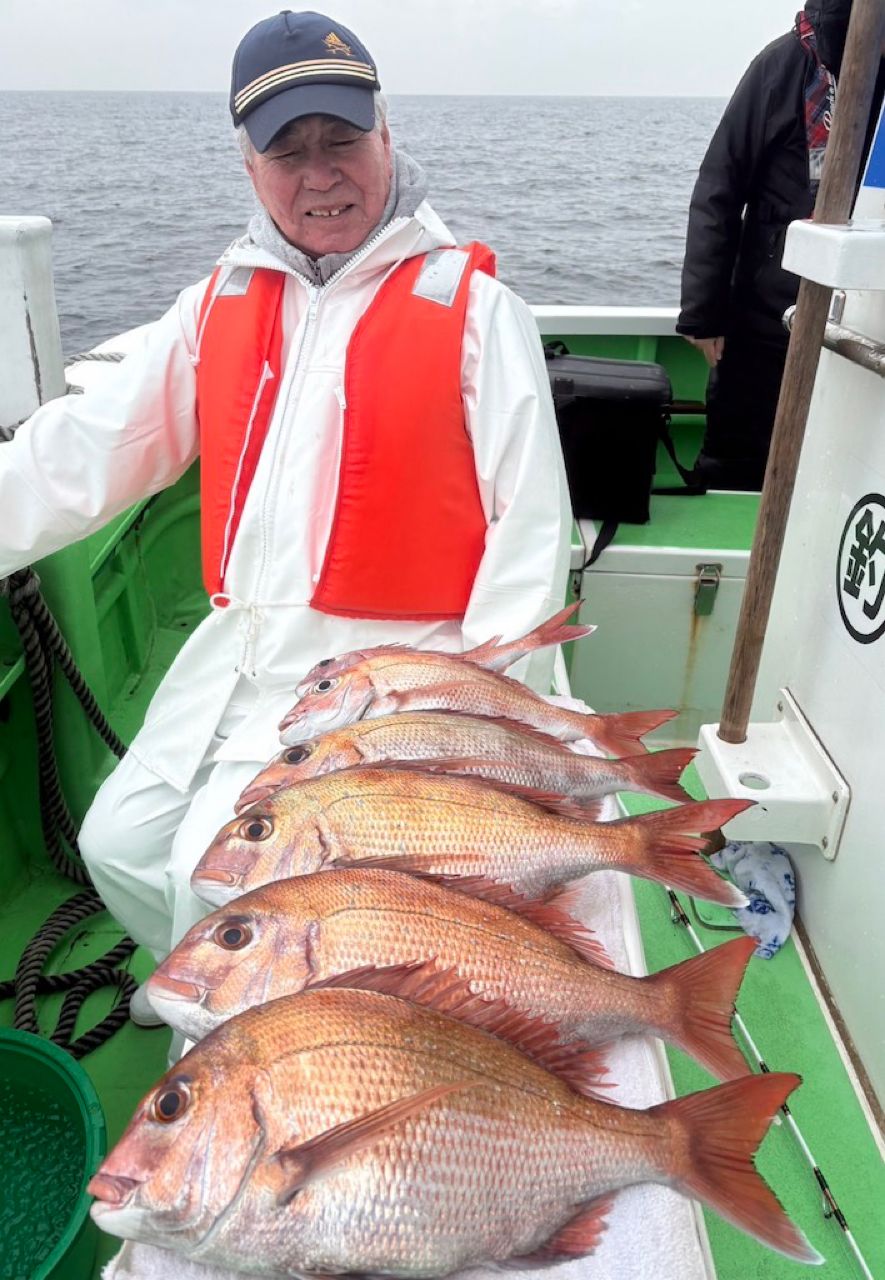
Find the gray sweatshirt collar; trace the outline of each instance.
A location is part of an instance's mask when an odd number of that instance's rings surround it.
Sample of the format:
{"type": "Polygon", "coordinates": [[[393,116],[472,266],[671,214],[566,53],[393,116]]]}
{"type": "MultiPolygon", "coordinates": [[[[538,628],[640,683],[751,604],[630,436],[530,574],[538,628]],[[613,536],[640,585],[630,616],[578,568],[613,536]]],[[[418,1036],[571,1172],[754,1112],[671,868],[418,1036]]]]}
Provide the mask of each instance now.
{"type": "Polygon", "coordinates": [[[427,180],[423,169],[405,152],[393,149],[393,169],[389,195],[380,220],[359,247],[347,253],[335,253],[312,259],[292,245],[281,233],[264,208],[259,205],[248,226],[248,235],[253,244],[269,252],[288,267],[318,286],[325,284],[330,278],[361,250],[363,246],[393,219],[412,216],[427,194],[427,180]]]}

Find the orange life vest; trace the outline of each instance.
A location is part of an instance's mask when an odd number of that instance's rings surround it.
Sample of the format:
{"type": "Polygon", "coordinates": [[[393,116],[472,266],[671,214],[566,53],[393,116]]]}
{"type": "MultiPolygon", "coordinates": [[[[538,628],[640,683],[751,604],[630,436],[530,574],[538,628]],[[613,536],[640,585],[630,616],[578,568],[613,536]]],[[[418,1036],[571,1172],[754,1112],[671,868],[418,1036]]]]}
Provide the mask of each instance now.
{"type": "MultiPolygon", "coordinates": [[[[484,548],[487,526],[478,490],[473,449],[466,430],[461,388],[461,349],[469,283],[473,269],[494,274],[494,254],[475,242],[464,249],[446,249],[409,259],[390,274],[355,327],[346,351],[344,424],[337,501],[323,566],[310,606],[327,613],[366,618],[425,620],[457,619],[464,615],[484,548]]],[[[269,269],[239,270],[246,283],[230,290],[224,280],[216,297],[219,271],[211,279],[200,313],[197,376],[197,409],[200,426],[203,578],[209,594],[220,594],[240,518],[271,419],[282,370],[282,299],[286,275],[269,269]]]]}

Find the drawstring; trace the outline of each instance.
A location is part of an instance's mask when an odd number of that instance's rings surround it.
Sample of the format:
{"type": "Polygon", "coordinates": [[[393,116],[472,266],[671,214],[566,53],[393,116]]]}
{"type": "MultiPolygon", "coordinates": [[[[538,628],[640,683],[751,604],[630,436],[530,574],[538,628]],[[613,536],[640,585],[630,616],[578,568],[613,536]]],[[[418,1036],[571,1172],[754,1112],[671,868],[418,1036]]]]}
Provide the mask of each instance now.
{"type": "Polygon", "coordinates": [[[238,673],[251,679],[256,678],[257,674],[252,660],[255,646],[261,627],[265,620],[266,614],[263,607],[251,602],[240,601],[224,592],[215,592],[210,597],[210,605],[215,610],[233,609],[239,611],[241,615],[238,621],[238,632],[243,638],[242,656],[236,667],[238,673]]]}
{"type": "Polygon", "coordinates": [[[282,609],[304,608],[310,605],[310,599],[292,600],[279,600],[268,602],[242,600],[224,591],[220,591],[210,594],[209,603],[212,609],[216,611],[229,609],[246,612],[254,610],[264,613],[271,610],[282,609]]]}

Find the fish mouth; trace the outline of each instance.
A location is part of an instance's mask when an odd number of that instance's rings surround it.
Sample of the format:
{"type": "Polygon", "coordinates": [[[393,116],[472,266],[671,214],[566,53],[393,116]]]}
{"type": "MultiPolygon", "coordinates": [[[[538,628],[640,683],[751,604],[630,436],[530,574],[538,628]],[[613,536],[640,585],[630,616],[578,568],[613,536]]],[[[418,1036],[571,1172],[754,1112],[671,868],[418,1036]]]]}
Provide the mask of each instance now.
{"type": "Polygon", "coordinates": [[[114,1175],[98,1172],[92,1178],[86,1187],[87,1193],[95,1198],[96,1203],[92,1206],[93,1214],[97,1211],[109,1212],[123,1208],[130,1200],[140,1184],[137,1180],[120,1175],[114,1175]]]}
{"type": "Polygon", "coordinates": [[[300,713],[296,707],[289,710],[278,724],[278,729],[282,732],[300,718],[300,713]]]}
{"type": "Polygon", "coordinates": [[[193,872],[191,879],[191,887],[194,893],[204,901],[214,906],[224,906],[233,898],[243,892],[243,873],[237,874],[222,870],[208,869],[193,872]]]}
{"type": "Polygon", "coordinates": [[[153,974],[148,982],[148,987],[151,998],[176,1002],[198,1003],[205,997],[207,989],[194,983],[180,980],[164,974],[153,974]]]}
{"type": "Polygon", "coordinates": [[[338,706],[330,710],[318,711],[308,715],[288,715],[280,724],[280,742],[285,746],[295,746],[360,719],[361,715],[348,714],[345,708],[338,706]]]}
{"type": "Polygon", "coordinates": [[[269,784],[264,784],[259,786],[250,786],[242,793],[235,805],[235,814],[239,815],[244,809],[266,798],[280,788],[269,784]]]}
{"type": "Polygon", "coordinates": [[[199,885],[204,883],[217,884],[234,887],[242,881],[243,877],[242,873],[235,873],[225,869],[208,867],[199,869],[193,873],[191,881],[192,885],[199,885]]]}

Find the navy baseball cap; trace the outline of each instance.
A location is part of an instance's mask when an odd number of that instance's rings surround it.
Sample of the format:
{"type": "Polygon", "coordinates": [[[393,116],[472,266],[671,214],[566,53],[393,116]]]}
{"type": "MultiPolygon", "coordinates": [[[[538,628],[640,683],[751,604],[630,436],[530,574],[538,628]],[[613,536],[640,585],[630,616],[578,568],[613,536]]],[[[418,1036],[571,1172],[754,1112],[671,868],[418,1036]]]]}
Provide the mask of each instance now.
{"type": "Polygon", "coordinates": [[[241,40],[233,59],[230,107],[235,126],[243,124],[254,147],[264,153],[276,135],[291,122],[305,115],[323,114],[339,118],[368,132],[375,124],[373,92],[381,87],[374,62],[363,44],[349,30],[329,17],[313,12],[294,12],[286,10],[253,26],[241,40]]]}

